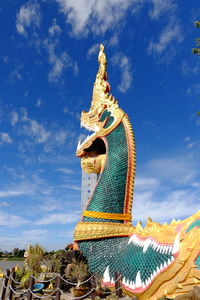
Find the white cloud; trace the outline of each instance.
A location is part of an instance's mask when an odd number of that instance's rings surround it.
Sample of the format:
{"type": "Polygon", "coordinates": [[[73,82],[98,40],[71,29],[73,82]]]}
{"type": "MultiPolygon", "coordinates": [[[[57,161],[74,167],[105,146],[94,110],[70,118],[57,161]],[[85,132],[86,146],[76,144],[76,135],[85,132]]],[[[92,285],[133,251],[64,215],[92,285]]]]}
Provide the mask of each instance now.
{"type": "Polygon", "coordinates": [[[41,99],[39,97],[36,103],[37,108],[38,107],[42,107],[43,105],[43,103],[41,99]]]}
{"type": "Polygon", "coordinates": [[[81,187],[76,185],[70,184],[66,184],[61,187],[63,187],[69,189],[80,191],[81,189],[81,187]]]}
{"type": "Polygon", "coordinates": [[[37,236],[45,235],[47,232],[46,230],[36,229],[32,229],[30,230],[26,230],[22,232],[22,235],[29,236],[31,238],[34,236],[38,237],[37,236]]]}
{"type": "Polygon", "coordinates": [[[184,140],[185,142],[189,142],[191,139],[191,137],[186,137],[184,140]]]}
{"type": "Polygon", "coordinates": [[[140,166],[140,176],[136,176],[135,191],[133,205],[133,220],[140,220],[145,221],[149,215],[155,221],[165,221],[173,219],[185,218],[193,214],[200,209],[200,187],[199,180],[200,172],[196,160],[194,151],[193,149],[193,154],[187,153],[179,153],[176,155],[169,157],[156,158],[149,161],[140,166]],[[145,177],[141,175],[145,173],[145,177]]]}
{"type": "Polygon", "coordinates": [[[16,28],[19,34],[23,34],[21,35],[27,36],[27,32],[26,29],[31,26],[34,27],[40,27],[41,17],[40,7],[37,1],[28,1],[21,7],[17,15],[16,28]]]}
{"type": "Polygon", "coordinates": [[[5,201],[1,201],[3,202],[0,202],[0,207],[8,207],[9,205],[9,203],[5,201]]]}
{"type": "Polygon", "coordinates": [[[99,49],[99,43],[95,43],[94,45],[90,47],[87,54],[87,58],[89,58],[93,55],[98,53],[99,49]]]}
{"type": "Polygon", "coordinates": [[[162,53],[174,44],[180,43],[183,39],[183,35],[181,29],[181,27],[177,20],[176,21],[174,17],[172,17],[169,22],[161,33],[157,42],[155,42],[151,40],[148,49],[148,53],[151,54],[157,55],[162,53]]]}
{"type": "Polygon", "coordinates": [[[190,184],[191,182],[195,177],[198,173],[198,169],[195,166],[195,165],[194,161],[190,159],[190,157],[185,156],[185,157],[180,155],[179,157],[168,157],[152,159],[147,165],[147,169],[149,168],[157,178],[178,184],[182,185],[186,184],[190,184]]]}
{"type": "Polygon", "coordinates": [[[17,190],[8,190],[0,191],[0,198],[13,197],[24,195],[30,194],[30,190],[26,189],[28,190],[24,189],[26,190],[15,189],[17,190]]]}
{"type": "Polygon", "coordinates": [[[143,193],[135,193],[133,207],[133,220],[140,220],[145,221],[149,216],[155,221],[164,221],[171,220],[174,218],[178,219],[181,218],[185,218],[197,212],[200,208],[200,201],[199,192],[195,192],[191,190],[180,190],[176,190],[171,192],[167,195],[169,196],[164,195],[157,198],[154,192],[150,191],[143,193]]]}
{"type": "Polygon", "coordinates": [[[130,8],[133,3],[138,1],[128,0],[106,0],[99,1],[93,0],[81,0],[83,1],[75,0],[56,0],[60,7],[62,12],[65,14],[67,22],[71,25],[72,29],[72,34],[76,36],[86,36],[90,31],[96,34],[104,34],[107,30],[112,29],[116,26],[119,25],[119,21],[123,18],[128,8],[130,8]]]}
{"type": "Polygon", "coordinates": [[[112,59],[112,61],[113,65],[118,66],[120,69],[121,77],[121,81],[119,85],[118,84],[118,88],[121,92],[125,92],[131,87],[132,79],[131,63],[129,58],[123,54],[116,54],[112,59]]]}
{"type": "Polygon", "coordinates": [[[50,36],[59,35],[60,35],[62,31],[60,27],[57,23],[56,19],[53,19],[53,23],[51,27],[50,26],[48,31],[50,36]]]}
{"type": "Polygon", "coordinates": [[[80,219],[80,211],[76,212],[73,212],[73,214],[65,213],[56,213],[47,215],[43,217],[39,220],[35,222],[35,225],[40,225],[57,224],[67,224],[74,223],[80,219]]]}
{"type": "Polygon", "coordinates": [[[16,111],[12,111],[10,117],[12,127],[13,126],[18,122],[19,118],[19,116],[17,112],[16,111]]]}
{"type": "Polygon", "coordinates": [[[22,80],[22,76],[19,72],[18,70],[14,70],[13,73],[12,71],[9,77],[9,80],[10,84],[15,84],[18,80],[22,80]]]}
{"type": "Polygon", "coordinates": [[[67,130],[60,129],[60,130],[56,132],[55,136],[55,140],[58,144],[63,145],[66,141],[66,137],[67,139],[68,133],[65,131],[67,130]]]}
{"type": "Polygon", "coordinates": [[[78,67],[77,62],[73,62],[73,61],[66,51],[63,52],[58,54],[56,50],[59,44],[59,36],[62,30],[58,28],[60,28],[56,23],[55,19],[53,20],[53,24],[49,29],[49,36],[48,38],[44,40],[44,45],[46,49],[48,54],[48,58],[51,69],[48,75],[48,80],[53,83],[57,82],[60,80],[61,76],[66,69],[71,68],[73,71],[75,76],[78,72],[78,67]]]}
{"type": "Polygon", "coordinates": [[[2,132],[0,134],[0,145],[3,144],[11,144],[12,142],[12,140],[8,133],[2,132]]]}
{"type": "Polygon", "coordinates": [[[168,13],[172,14],[174,10],[175,12],[176,7],[174,3],[171,2],[173,1],[167,0],[151,0],[151,1],[153,5],[153,9],[151,9],[149,13],[152,19],[156,19],[157,20],[160,16],[164,14],[166,15],[166,12],[170,12],[168,13]]]}
{"type": "Polygon", "coordinates": [[[29,221],[17,215],[16,215],[0,212],[0,226],[5,226],[12,227],[19,226],[29,223],[29,221]]]}
{"type": "Polygon", "coordinates": [[[27,123],[23,128],[25,133],[30,136],[35,138],[36,143],[45,143],[48,139],[50,135],[50,132],[45,129],[43,125],[39,124],[36,120],[33,120],[29,119],[27,123]]]}
{"type": "Polygon", "coordinates": [[[73,170],[65,168],[56,168],[56,170],[62,172],[66,174],[72,174],[75,172],[73,170]]]}

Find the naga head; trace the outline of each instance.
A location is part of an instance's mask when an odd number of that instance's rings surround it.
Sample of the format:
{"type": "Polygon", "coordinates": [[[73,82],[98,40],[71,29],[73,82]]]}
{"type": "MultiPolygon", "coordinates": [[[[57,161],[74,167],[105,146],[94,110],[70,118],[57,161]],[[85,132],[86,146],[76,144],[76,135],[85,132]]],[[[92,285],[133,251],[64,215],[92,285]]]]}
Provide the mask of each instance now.
{"type": "Polygon", "coordinates": [[[144,229],[139,222],[135,228],[134,228],[128,243],[128,247],[135,247],[138,255],[134,257],[135,260],[134,265],[138,265],[135,275],[135,280],[131,279],[131,274],[127,274],[127,278],[123,278],[122,284],[123,288],[131,294],[136,294],[139,299],[158,299],[164,295],[170,298],[181,293],[181,289],[191,289],[191,284],[195,285],[200,284],[200,211],[192,216],[182,221],[177,221],[173,220],[170,225],[166,223],[164,225],[154,222],[149,218],[144,229]],[[138,256],[139,261],[136,260],[138,256]]]}
{"type": "Polygon", "coordinates": [[[92,172],[99,173],[102,168],[102,159],[97,160],[97,156],[100,155],[105,154],[105,145],[103,141],[103,138],[116,128],[116,127],[121,121],[125,113],[119,108],[117,101],[110,93],[110,86],[107,80],[107,76],[106,67],[107,63],[103,45],[100,45],[100,49],[98,59],[99,64],[99,68],[94,85],[91,106],[88,112],[83,111],[81,115],[81,126],[92,132],[81,144],[80,140],[77,147],[76,155],[82,158],[82,168],[86,170],[87,173],[92,172]],[[96,165],[92,167],[93,162],[96,162],[96,165]],[[91,166],[85,168],[86,164],[91,166]]]}

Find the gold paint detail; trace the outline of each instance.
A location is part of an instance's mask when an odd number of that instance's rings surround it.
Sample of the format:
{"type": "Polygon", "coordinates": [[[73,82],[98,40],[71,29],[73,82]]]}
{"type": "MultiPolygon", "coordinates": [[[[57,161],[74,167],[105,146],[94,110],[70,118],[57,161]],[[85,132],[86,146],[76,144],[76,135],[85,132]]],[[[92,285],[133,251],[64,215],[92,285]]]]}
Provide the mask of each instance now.
{"type": "Polygon", "coordinates": [[[90,151],[92,152],[88,152],[83,158],[82,156],[81,162],[81,166],[84,171],[88,174],[92,173],[96,173],[97,174],[102,173],[102,171],[103,171],[106,159],[106,154],[103,154],[99,155],[94,152],[96,151],[90,151]]]}
{"type": "Polygon", "coordinates": [[[96,239],[110,237],[125,236],[129,236],[131,233],[133,227],[131,223],[127,224],[104,222],[79,222],[76,227],[75,230],[74,236],[74,240],[77,241],[92,239],[96,239]]]}
{"type": "Polygon", "coordinates": [[[86,217],[88,217],[104,219],[118,220],[122,220],[131,221],[131,215],[129,214],[122,214],[108,213],[102,212],[90,211],[86,210],[83,212],[83,216],[86,217]]]}
{"type": "Polygon", "coordinates": [[[135,177],[136,171],[136,155],[135,142],[134,135],[131,123],[130,122],[127,115],[125,114],[122,120],[125,129],[127,141],[128,141],[127,145],[128,149],[128,165],[126,182],[126,186],[124,204],[124,213],[132,214],[132,204],[133,200],[134,184],[135,177]]]}

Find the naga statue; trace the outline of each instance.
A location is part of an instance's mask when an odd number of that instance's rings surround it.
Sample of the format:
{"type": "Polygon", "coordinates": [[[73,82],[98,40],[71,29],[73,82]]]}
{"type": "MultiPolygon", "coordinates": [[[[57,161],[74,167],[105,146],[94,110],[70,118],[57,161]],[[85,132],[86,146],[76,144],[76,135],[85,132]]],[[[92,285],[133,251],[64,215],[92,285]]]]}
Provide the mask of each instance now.
{"type": "Polygon", "coordinates": [[[81,126],[92,132],[83,142],[78,144],[76,155],[81,158],[81,166],[86,173],[98,173],[98,179],[93,194],[89,199],[80,221],[75,228],[74,239],[76,249],[81,250],[87,259],[90,271],[101,275],[103,279],[103,284],[111,288],[114,287],[114,274],[118,271],[121,275],[121,284],[124,291],[130,296],[136,296],[140,300],[155,300],[164,296],[170,298],[187,293],[195,286],[200,286],[200,211],[185,220],[179,221],[173,220],[170,224],[166,223],[162,225],[148,218],[146,225],[144,229],[139,221],[135,227],[131,224],[132,214],[132,204],[136,163],[136,154],[133,130],[127,115],[119,106],[117,101],[110,93],[110,86],[107,80],[106,67],[107,63],[103,45],[101,45],[98,58],[99,68],[94,85],[91,106],[88,112],[83,111],[81,117],[81,126]]]}

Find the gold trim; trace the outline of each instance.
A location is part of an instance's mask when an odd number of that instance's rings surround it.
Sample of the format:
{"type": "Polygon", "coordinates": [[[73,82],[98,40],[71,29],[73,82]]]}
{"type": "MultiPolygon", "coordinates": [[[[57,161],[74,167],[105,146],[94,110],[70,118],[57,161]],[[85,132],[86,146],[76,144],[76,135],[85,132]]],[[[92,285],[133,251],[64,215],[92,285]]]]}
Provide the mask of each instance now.
{"type": "Polygon", "coordinates": [[[107,237],[128,236],[130,235],[133,229],[133,227],[131,223],[121,224],[123,223],[97,222],[79,222],[76,227],[75,229],[74,236],[74,240],[77,241],[92,239],[107,238],[107,237]]]}
{"type": "Polygon", "coordinates": [[[120,214],[110,213],[100,212],[84,210],[83,215],[83,216],[88,217],[104,219],[119,220],[131,221],[131,215],[129,214],[120,214]]]}

